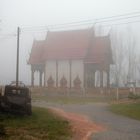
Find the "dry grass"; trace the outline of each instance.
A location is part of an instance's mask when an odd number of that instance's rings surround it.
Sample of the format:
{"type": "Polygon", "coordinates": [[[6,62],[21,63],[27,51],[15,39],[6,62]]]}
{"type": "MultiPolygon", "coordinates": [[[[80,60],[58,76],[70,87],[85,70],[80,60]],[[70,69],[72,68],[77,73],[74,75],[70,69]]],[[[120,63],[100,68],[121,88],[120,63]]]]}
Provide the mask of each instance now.
{"type": "Polygon", "coordinates": [[[36,107],[34,108],[33,109],[33,115],[31,116],[19,116],[4,114],[3,116],[1,113],[0,117],[2,121],[3,119],[2,123],[5,127],[6,135],[2,137],[1,138],[1,139],[10,140],[51,140],[68,140],[71,138],[71,134],[70,127],[68,121],[65,120],[61,118],[56,115],[52,114],[48,109],[45,109],[36,107]]]}
{"type": "Polygon", "coordinates": [[[123,115],[134,119],[140,120],[140,101],[130,100],[126,101],[128,102],[120,102],[111,104],[110,109],[111,111],[117,114],[123,115]]]}

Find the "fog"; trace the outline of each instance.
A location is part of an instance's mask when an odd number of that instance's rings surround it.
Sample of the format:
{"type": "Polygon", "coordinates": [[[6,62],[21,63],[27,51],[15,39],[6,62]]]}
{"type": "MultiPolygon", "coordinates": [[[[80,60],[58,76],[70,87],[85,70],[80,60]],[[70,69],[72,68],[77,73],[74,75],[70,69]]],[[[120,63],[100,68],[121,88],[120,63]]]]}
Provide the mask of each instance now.
{"type": "MultiPolygon", "coordinates": [[[[31,51],[32,44],[34,39],[41,40],[45,38],[47,33],[47,29],[46,32],[44,27],[41,33],[40,31],[40,27],[44,26],[62,24],[64,23],[75,22],[86,20],[93,20],[94,25],[94,19],[98,19],[106,17],[120,15],[128,13],[139,12],[140,10],[140,4],[139,0],[105,0],[107,1],[99,0],[58,0],[0,0],[0,67],[1,65],[0,74],[0,84],[6,84],[11,81],[15,80],[16,66],[16,45],[17,39],[16,34],[17,26],[21,27],[20,42],[20,66],[19,79],[25,83],[30,85],[30,67],[27,63],[28,58],[31,51]]],[[[140,27],[139,22],[129,25],[132,29],[132,33],[135,38],[136,42],[137,50],[140,44],[139,39],[140,27]]],[[[125,32],[127,28],[123,26],[113,26],[113,28],[108,27],[106,32],[109,33],[110,30],[113,29],[113,30],[117,28],[117,30],[121,35],[121,30],[125,34],[129,32],[125,32]]],[[[79,28],[83,28],[82,26],[75,27],[71,27],[76,29],[79,28]]],[[[88,28],[92,26],[87,25],[88,26],[84,26],[84,28],[88,28]]],[[[50,28],[49,31],[54,30],[50,28]]],[[[67,29],[67,27],[64,28],[67,29]]]]}

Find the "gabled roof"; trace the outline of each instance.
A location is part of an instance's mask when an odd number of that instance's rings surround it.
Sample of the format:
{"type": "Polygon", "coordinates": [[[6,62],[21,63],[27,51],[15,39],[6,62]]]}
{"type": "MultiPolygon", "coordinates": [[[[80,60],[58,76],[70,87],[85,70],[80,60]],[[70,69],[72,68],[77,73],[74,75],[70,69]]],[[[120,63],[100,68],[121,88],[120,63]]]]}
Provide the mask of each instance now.
{"type": "Polygon", "coordinates": [[[106,57],[109,57],[105,54],[110,54],[111,49],[109,36],[99,37],[95,37],[93,29],[88,29],[84,30],[79,30],[52,32],[48,32],[46,40],[42,41],[34,41],[31,52],[29,60],[29,64],[37,64],[45,62],[47,60],[62,60],[79,59],[83,59],[88,63],[100,63],[103,61],[101,60],[106,60],[106,57]]]}
{"type": "Polygon", "coordinates": [[[45,47],[45,51],[44,52],[43,57],[45,60],[48,59],[83,59],[85,56],[87,52],[87,47],[88,49],[89,43],[90,31],[88,30],[78,30],[74,31],[69,31],[53,32],[49,32],[47,38],[47,43],[45,47]]]}
{"type": "Polygon", "coordinates": [[[113,63],[112,56],[111,45],[109,36],[98,36],[97,38],[96,36],[93,42],[93,47],[91,47],[85,61],[87,63],[103,63],[107,61],[109,61],[107,62],[111,64],[113,63]]]}
{"type": "Polygon", "coordinates": [[[31,64],[38,64],[42,63],[42,53],[43,55],[45,41],[38,41],[34,40],[30,55],[30,57],[28,63],[31,64]]]}

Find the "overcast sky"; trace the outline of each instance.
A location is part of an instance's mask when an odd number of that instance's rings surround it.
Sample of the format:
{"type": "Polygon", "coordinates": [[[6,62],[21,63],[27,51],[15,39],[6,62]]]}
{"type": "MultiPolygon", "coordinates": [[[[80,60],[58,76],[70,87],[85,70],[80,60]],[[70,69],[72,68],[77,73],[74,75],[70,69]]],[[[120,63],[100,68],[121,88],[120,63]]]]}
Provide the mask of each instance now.
{"type": "MultiPolygon", "coordinates": [[[[15,35],[17,26],[24,27],[31,26],[43,26],[55,24],[74,22],[77,21],[94,19],[123,14],[136,12],[140,11],[140,0],[0,0],[0,21],[1,19],[0,26],[0,67],[1,65],[0,74],[0,84],[8,83],[13,80],[15,80],[15,62],[16,56],[15,58],[16,52],[16,36],[12,34],[14,33],[15,35]]],[[[32,45],[33,38],[41,39],[45,33],[41,34],[42,33],[25,33],[21,34],[20,51],[21,56],[20,59],[21,64],[20,65],[20,79],[26,83],[30,83],[30,68],[25,61],[29,58],[29,53],[31,49],[32,45]]]]}

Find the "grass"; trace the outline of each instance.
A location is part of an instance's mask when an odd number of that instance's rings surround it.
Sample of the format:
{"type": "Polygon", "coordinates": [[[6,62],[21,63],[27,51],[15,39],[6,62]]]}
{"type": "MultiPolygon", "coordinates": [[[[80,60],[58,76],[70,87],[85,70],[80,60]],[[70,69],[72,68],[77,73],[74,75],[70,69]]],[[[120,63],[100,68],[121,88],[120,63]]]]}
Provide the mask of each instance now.
{"type": "Polygon", "coordinates": [[[97,102],[111,102],[113,99],[110,97],[101,96],[97,97],[99,96],[92,97],[88,97],[80,96],[82,97],[78,96],[61,96],[55,95],[57,96],[42,95],[42,97],[39,93],[39,95],[32,95],[32,101],[44,101],[48,103],[52,103],[65,104],[83,104],[97,102]]]}
{"type": "Polygon", "coordinates": [[[43,108],[35,107],[34,106],[32,116],[19,116],[4,114],[0,114],[0,120],[2,120],[1,125],[3,125],[5,129],[6,133],[6,135],[0,138],[0,139],[11,140],[15,139],[16,140],[70,140],[71,136],[71,132],[69,124],[67,121],[53,114],[48,110],[43,108]]]}
{"type": "Polygon", "coordinates": [[[126,104],[122,103],[120,104],[111,104],[110,109],[112,112],[122,115],[135,119],[140,120],[140,103],[124,103],[126,104]]]}

